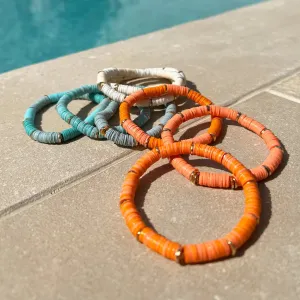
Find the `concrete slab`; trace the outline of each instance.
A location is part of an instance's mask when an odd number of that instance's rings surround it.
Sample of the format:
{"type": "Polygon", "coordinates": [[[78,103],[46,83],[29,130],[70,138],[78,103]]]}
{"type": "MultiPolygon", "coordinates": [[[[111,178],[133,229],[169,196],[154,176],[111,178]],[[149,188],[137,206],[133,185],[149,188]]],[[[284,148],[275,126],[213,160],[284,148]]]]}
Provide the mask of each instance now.
{"type": "MultiPolygon", "coordinates": [[[[118,198],[124,175],[140,154],[134,152],[132,157],[116,164],[53,196],[2,219],[0,229],[0,299],[191,299],[241,299],[284,299],[295,300],[300,298],[300,264],[299,185],[299,148],[296,142],[300,137],[300,132],[295,125],[300,116],[300,105],[267,93],[263,93],[234,107],[255,118],[273,130],[282,141],[287,151],[283,165],[268,182],[259,184],[263,200],[263,214],[256,234],[237,257],[212,264],[182,267],[157,255],[140,244],[130,235],[119,212],[118,198]]],[[[243,211],[242,191],[222,190],[196,187],[172,170],[166,160],[157,164],[142,178],[136,199],[142,213],[154,228],[169,238],[183,242],[198,242],[220,236],[231,229],[243,211]]],[[[266,157],[267,151],[262,140],[250,132],[228,122],[226,136],[218,146],[234,154],[249,167],[257,165],[266,157]]],[[[191,162],[203,169],[213,169],[215,165],[206,160],[191,157],[191,162]]],[[[193,127],[178,135],[186,137],[196,134],[204,125],[193,127]]]]}
{"type": "MultiPolygon", "coordinates": [[[[0,137],[1,141],[0,188],[1,195],[0,214],[4,214],[18,206],[30,202],[55,191],[65,184],[81,177],[92,171],[96,170],[129,153],[106,142],[97,142],[84,138],[63,146],[46,146],[33,142],[24,134],[21,122],[25,109],[41,95],[73,88],[83,84],[95,83],[95,74],[99,69],[112,66],[129,67],[171,66],[184,70],[188,78],[196,84],[201,91],[219,104],[229,103],[271,81],[282,77],[300,67],[299,57],[300,39],[298,22],[299,18],[298,0],[285,1],[281,0],[274,0],[204,20],[197,21],[132,39],[13,71],[0,76],[0,137]]],[[[42,118],[42,128],[56,130],[66,128],[50,109],[50,114],[44,114],[42,118]]]]}
{"type": "Polygon", "coordinates": [[[296,101],[300,102],[300,73],[298,73],[294,75],[287,78],[281,82],[271,87],[271,90],[279,93],[284,94],[288,96],[296,98],[296,101]]]}

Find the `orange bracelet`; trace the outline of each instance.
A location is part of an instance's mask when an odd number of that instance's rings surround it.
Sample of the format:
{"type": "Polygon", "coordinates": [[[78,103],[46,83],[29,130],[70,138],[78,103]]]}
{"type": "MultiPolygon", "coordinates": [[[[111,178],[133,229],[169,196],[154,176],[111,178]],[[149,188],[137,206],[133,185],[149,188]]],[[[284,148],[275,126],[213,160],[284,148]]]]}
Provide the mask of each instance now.
{"type": "MultiPolygon", "coordinates": [[[[153,137],[147,134],[140,128],[132,122],[130,115],[130,109],[133,105],[139,101],[164,95],[184,96],[188,98],[201,105],[212,105],[213,103],[208,99],[204,96],[197,92],[186,87],[173,85],[170,84],[160,85],[160,86],[144,88],[126,97],[120,106],[119,111],[120,118],[120,122],[124,129],[137,140],[140,144],[145,146],[147,148],[152,149],[157,146],[161,146],[164,144],[160,138],[153,137]]],[[[206,134],[197,137],[197,142],[200,142],[204,144],[208,144],[216,140],[220,133],[222,128],[222,119],[218,117],[212,117],[211,124],[206,134]]]]}
{"type": "MultiPolygon", "coordinates": [[[[235,110],[225,107],[221,107],[212,105],[192,108],[183,111],[179,114],[173,116],[166,124],[161,135],[165,145],[174,143],[174,139],[173,134],[182,123],[191,119],[208,115],[230,119],[237,122],[244,127],[259,135],[264,141],[270,151],[269,155],[261,165],[250,170],[258,182],[265,179],[275,171],[281,162],[283,157],[283,149],[277,137],[268,129],[264,125],[245,115],[235,110]]],[[[230,188],[236,188],[241,185],[238,179],[226,173],[217,173],[201,172],[196,168],[187,163],[185,160],[180,157],[175,157],[170,159],[170,161],[174,168],[184,176],[198,185],[213,187],[230,188]]],[[[197,142],[197,138],[186,140],[187,141],[197,142]]],[[[193,154],[193,146],[192,144],[190,153],[193,154]]]]}
{"type": "Polygon", "coordinates": [[[144,244],[151,249],[169,259],[176,261],[181,264],[203,263],[216,260],[222,258],[235,255],[237,249],[241,247],[250,237],[259,221],[261,211],[260,196],[256,180],[252,173],[236,159],[232,155],[214,147],[210,146],[186,141],[183,141],[164,146],[157,147],[140,158],[130,170],[127,175],[123,184],[120,199],[120,208],[123,216],[128,227],[137,240],[144,244]],[[193,154],[211,159],[221,164],[231,171],[241,184],[243,188],[245,196],[245,207],[243,216],[231,232],[219,239],[198,244],[179,245],[181,244],[171,241],[156,232],[145,224],[134,202],[135,194],[140,178],[150,166],[160,159],[181,154],[189,154],[193,144],[193,154]]]}

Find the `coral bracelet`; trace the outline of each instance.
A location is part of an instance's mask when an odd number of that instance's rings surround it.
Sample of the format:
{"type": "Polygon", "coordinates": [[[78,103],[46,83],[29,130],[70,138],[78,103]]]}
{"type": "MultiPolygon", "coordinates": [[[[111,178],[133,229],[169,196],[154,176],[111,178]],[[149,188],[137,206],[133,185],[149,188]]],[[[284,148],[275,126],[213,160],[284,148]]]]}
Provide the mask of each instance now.
{"type": "MultiPolygon", "coordinates": [[[[162,140],[159,138],[152,137],[147,134],[140,128],[134,124],[130,118],[130,107],[139,101],[163,95],[185,96],[188,98],[201,105],[210,105],[213,103],[211,101],[201,94],[186,87],[166,84],[161,86],[145,88],[130,95],[124,100],[120,106],[119,110],[120,120],[121,124],[126,131],[130,134],[142,145],[151,149],[158,146],[162,146],[163,144],[162,140]]],[[[213,117],[209,128],[206,133],[202,135],[197,138],[197,142],[200,142],[204,144],[208,144],[215,140],[220,133],[222,126],[222,119],[218,117],[213,117]]]]}
{"type": "Polygon", "coordinates": [[[234,255],[238,249],[248,240],[255,229],[260,217],[261,209],[259,190],[254,176],[248,169],[230,154],[211,146],[185,141],[159,147],[157,147],[140,158],[134,165],[128,173],[123,184],[120,199],[120,209],[127,225],[133,235],[142,243],[154,251],[171,260],[175,260],[179,263],[184,264],[203,263],[234,255]],[[141,216],[134,203],[135,193],[141,176],[145,173],[147,169],[161,158],[169,157],[181,154],[189,154],[193,144],[193,154],[211,159],[221,164],[231,171],[241,184],[243,188],[245,197],[245,203],[244,214],[240,220],[230,233],[219,239],[198,244],[179,245],[181,244],[171,241],[156,232],[145,224],[141,216]]]}
{"type": "MultiPolygon", "coordinates": [[[[244,127],[252,131],[261,137],[266,144],[270,152],[265,161],[260,165],[250,170],[258,182],[265,179],[275,171],[281,162],[283,157],[283,149],[277,137],[268,129],[263,125],[255,120],[235,110],[226,107],[212,106],[201,107],[197,107],[182,111],[181,113],[174,116],[167,123],[162,133],[162,137],[164,144],[170,144],[174,143],[173,134],[182,123],[191,119],[207,115],[216,116],[222,118],[227,118],[237,122],[244,127]]],[[[192,181],[197,185],[210,186],[208,187],[235,188],[241,185],[237,178],[225,173],[215,173],[201,172],[196,168],[187,163],[184,159],[175,157],[177,158],[171,158],[170,162],[180,173],[192,181]]],[[[190,153],[193,154],[193,144],[192,144],[190,153]]],[[[189,140],[194,142],[196,139],[194,138],[189,140]]]]}

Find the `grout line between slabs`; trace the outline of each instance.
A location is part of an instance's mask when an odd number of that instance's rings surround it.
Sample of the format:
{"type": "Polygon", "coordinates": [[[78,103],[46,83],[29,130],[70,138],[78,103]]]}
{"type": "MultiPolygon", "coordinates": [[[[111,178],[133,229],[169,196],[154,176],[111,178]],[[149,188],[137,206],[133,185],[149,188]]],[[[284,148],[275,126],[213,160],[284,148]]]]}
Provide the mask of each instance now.
{"type": "MultiPolygon", "coordinates": [[[[114,161],[110,161],[105,164],[96,166],[89,170],[87,170],[68,179],[44,190],[37,194],[25,199],[22,201],[6,208],[0,211],[0,221],[10,217],[25,209],[29,208],[38,203],[40,203],[56,194],[72,187],[85,181],[90,178],[95,176],[114,166],[119,164],[128,159],[141,153],[133,150],[128,150],[114,161]]],[[[300,103],[300,99],[272,90],[271,87],[274,85],[282,82],[300,71],[300,67],[299,67],[280,77],[265,84],[260,87],[230,101],[220,104],[223,106],[235,106],[247,101],[264,92],[268,92],[285,99],[295,102],[300,103]]],[[[190,127],[200,120],[190,121],[186,126],[183,125],[179,131],[181,131],[190,127]]],[[[209,117],[201,118],[201,122],[209,119],[209,117]]]]}
{"type": "Polygon", "coordinates": [[[267,91],[267,92],[274,95],[285,99],[300,104],[300,99],[296,97],[289,95],[286,94],[281,92],[270,89],[268,90],[267,91]]]}

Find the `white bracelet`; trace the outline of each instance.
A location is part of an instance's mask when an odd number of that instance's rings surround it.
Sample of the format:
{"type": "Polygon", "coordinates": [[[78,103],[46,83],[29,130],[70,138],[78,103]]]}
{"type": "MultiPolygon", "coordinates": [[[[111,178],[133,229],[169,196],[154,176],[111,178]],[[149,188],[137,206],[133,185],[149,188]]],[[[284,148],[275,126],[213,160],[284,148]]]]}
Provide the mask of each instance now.
{"type": "MultiPolygon", "coordinates": [[[[121,84],[117,84],[125,80],[129,80],[139,78],[162,78],[169,79],[173,84],[182,86],[186,84],[186,80],[185,76],[183,72],[173,68],[150,68],[144,69],[112,68],[108,68],[103,70],[99,71],[97,78],[98,89],[104,94],[115,101],[119,102],[123,102],[126,96],[140,89],[139,87],[135,87],[121,84]],[[112,82],[118,82],[116,83],[110,83],[112,82]]],[[[168,95],[148,100],[138,102],[136,106],[142,106],[140,107],[151,106],[157,106],[165,104],[175,100],[175,97],[172,95],[168,95]]]]}

